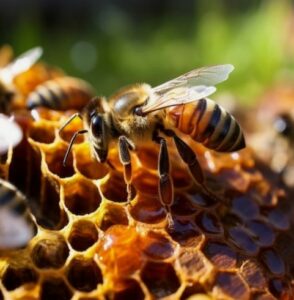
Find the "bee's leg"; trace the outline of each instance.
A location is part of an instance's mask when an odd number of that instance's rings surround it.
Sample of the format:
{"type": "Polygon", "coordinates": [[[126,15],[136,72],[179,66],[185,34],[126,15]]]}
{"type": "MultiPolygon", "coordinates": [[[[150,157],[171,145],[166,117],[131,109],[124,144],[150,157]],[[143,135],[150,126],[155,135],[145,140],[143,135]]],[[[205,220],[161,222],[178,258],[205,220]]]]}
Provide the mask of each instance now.
{"type": "Polygon", "coordinates": [[[187,165],[191,173],[195,180],[198,184],[203,185],[204,183],[204,175],[201,167],[199,163],[196,155],[194,151],[182,140],[177,136],[175,135],[173,136],[178,152],[183,160],[187,165]]]}
{"type": "Polygon", "coordinates": [[[78,135],[83,134],[88,132],[88,130],[81,130],[76,132],[75,132],[72,137],[71,139],[65,155],[63,160],[63,164],[64,168],[66,166],[66,162],[69,154],[73,145],[74,142],[78,135]]]}
{"type": "Polygon", "coordinates": [[[133,144],[124,136],[120,136],[119,139],[119,157],[122,164],[124,168],[124,179],[126,183],[127,187],[128,198],[127,201],[129,205],[132,197],[131,180],[132,182],[132,169],[131,162],[130,149],[134,148],[133,144]]]}
{"type": "Polygon", "coordinates": [[[209,196],[216,200],[220,199],[213,192],[209,190],[205,184],[205,178],[200,164],[194,151],[193,151],[189,145],[188,145],[181,139],[175,134],[171,135],[173,136],[178,152],[183,160],[187,165],[194,179],[198,185],[200,185],[204,192],[209,196]]]}
{"type": "Polygon", "coordinates": [[[59,134],[63,131],[65,127],[69,124],[77,117],[80,117],[78,118],[82,119],[82,115],[80,113],[76,113],[74,114],[70,117],[69,118],[61,127],[60,129],[59,127],[59,134]]]}
{"type": "Polygon", "coordinates": [[[156,131],[153,136],[153,139],[156,143],[160,144],[160,148],[158,164],[159,178],[159,198],[161,203],[164,207],[167,213],[167,215],[169,226],[173,226],[173,222],[171,212],[171,206],[174,201],[174,189],[172,179],[170,173],[170,164],[167,146],[165,139],[159,136],[156,131]]]}

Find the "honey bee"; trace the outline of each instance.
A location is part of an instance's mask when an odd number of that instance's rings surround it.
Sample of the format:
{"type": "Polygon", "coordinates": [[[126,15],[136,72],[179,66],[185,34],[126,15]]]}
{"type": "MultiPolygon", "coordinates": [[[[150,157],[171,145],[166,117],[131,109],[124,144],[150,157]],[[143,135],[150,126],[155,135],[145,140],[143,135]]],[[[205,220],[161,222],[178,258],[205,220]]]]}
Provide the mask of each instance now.
{"type": "Polygon", "coordinates": [[[93,88],[86,82],[80,79],[66,76],[49,80],[37,86],[35,90],[28,95],[27,108],[31,110],[35,108],[40,106],[50,108],[56,110],[61,110],[74,109],[81,110],[89,101],[94,95],[93,88]]]}
{"type": "Polygon", "coordinates": [[[280,111],[277,115],[272,115],[268,120],[264,118],[261,120],[265,123],[260,124],[256,124],[260,126],[252,133],[249,133],[249,141],[250,145],[254,150],[259,161],[269,166],[272,170],[278,174],[278,179],[292,190],[294,186],[294,156],[293,152],[294,140],[294,123],[293,114],[292,116],[289,109],[287,112],[280,111]]]}
{"type": "Polygon", "coordinates": [[[29,213],[26,197],[14,186],[8,182],[4,180],[0,179],[0,250],[6,250],[20,248],[25,246],[32,238],[35,234],[36,229],[35,222],[29,213]]]}
{"type": "Polygon", "coordinates": [[[124,176],[129,194],[132,177],[130,150],[134,150],[142,144],[152,141],[160,145],[158,165],[159,177],[159,198],[166,211],[170,221],[170,208],[173,202],[173,184],[170,173],[170,164],[166,140],[164,136],[173,138],[179,154],[188,167],[197,184],[203,187],[206,192],[212,194],[206,187],[203,172],[194,152],[178,135],[179,131],[189,136],[194,140],[211,149],[221,152],[228,152],[237,151],[245,147],[245,142],[243,133],[235,118],[213,101],[207,98],[216,91],[215,85],[227,79],[229,74],[235,68],[231,65],[218,65],[194,70],[174,79],[153,88],[147,84],[135,84],[122,89],[109,98],[109,103],[103,98],[95,98],[86,106],[82,114],[75,114],[62,126],[60,131],[77,116],[83,119],[85,129],[75,133],[70,142],[64,160],[64,164],[76,138],[80,134],[88,133],[88,138],[95,158],[102,163],[107,161],[109,143],[114,140],[118,142],[119,156],[124,169],[124,176]]]}
{"type": "Polygon", "coordinates": [[[41,56],[43,52],[42,48],[36,47],[24,53],[18,57],[10,63],[4,67],[0,69],[0,112],[5,113],[9,112],[12,100],[15,93],[15,89],[13,83],[13,79],[18,75],[26,71],[32,67],[37,61],[41,56]]]}

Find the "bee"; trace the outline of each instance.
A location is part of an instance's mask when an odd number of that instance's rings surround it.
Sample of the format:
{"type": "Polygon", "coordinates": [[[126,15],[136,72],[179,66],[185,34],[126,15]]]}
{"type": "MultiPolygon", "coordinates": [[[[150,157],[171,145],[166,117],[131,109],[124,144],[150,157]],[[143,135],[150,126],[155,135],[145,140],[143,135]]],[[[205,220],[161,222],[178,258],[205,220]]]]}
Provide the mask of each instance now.
{"type": "Polygon", "coordinates": [[[294,120],[289,110],[286,112],[281,111],[277,114],[272,116],[267,120],[263,118],[263,122],[258,129],[249,135],[249,143],[253,148],[259,161],[270,166],[271,169],[278,174],[278,179],[287,186],[293,189],[294,185],[294,157],[293,153],[294,139],[294,120]]]}
{"type": "Polygon", "coordinates": [[[26,246],[28,242],[32,239],[36,232],[36,227],[35,222],[29,213],[29,211],[26,197],[14,186],[8,182],[4,180],[0,179],[0,250],[7,250],[19,248],[26,246]]]}
{"type": "Polygon", "coordinates": [[[59,129],[61,130],[78,115],[83,120],[85,128],[75,133],[70,142],[64,160],[64,164],[75,140],[78,135],[87,133],[94,157],[101,163],[107,162],[108,148],[111,141],[117,141],[120,160],[124,168],[124,176],[129,194],[132,177],[130,150],[134,150],[141,145],[152,141],[160,145],[158,164],[159,180],[159,198],[167,213],[169,220],[171,220],[170,208],[174,200],[173,189],[173,184],[170,173],[170,164],[167,146],[166,138],[173,138],[179,154],[188,167],[194,179],[206,192],[211,193],[206,187],[204,175],[195,153],[178,135],[182,133],[188,135],[194,140],[211,149],[221,152],[228,152],[237,151],[245,147],[245,141],[243,133],[239,125],[232,115],[227,112],[215,102],[207,98],[216,91],[215,85],[226,80],[235,67],[231,65],[218,65],[194,70],[174,79],[153,88],[147,84],[136,84],[122,89],[109,98],[109,103],[103,98],[95,98],[86,106],[82,114],[75,114],[59,129]]]}
{"type": "Polygon", "coordinates": [[[42,55],[43,51],[41,47],[36,47],[24,53],[7,65],[0,69],[0,112],[5,113],[9,113],[14,94],[15,94],[15,89],[13,83],[13,79],[18,75],[26,71],[32,67],[38,60],[42,55]]]}
{"type": "Polygon", "coordinates": [[[28,95],[27,108],[30,110],[40,106],[50,108],[56,110],[61,110],[74,109],[81,110],[89,101],[94,95],[93,88],[86,82],[80,79],[66,76],[49,80],[37,86],[35,90],[28,95]]]}
{"type": "Polygon", "coordinates": [[[294,122],[290,114],[286,113],[280,113],[275,119],[273,123],[274,128],[276,132],[287,139],[290,143],[294,143],[294,122]]]}

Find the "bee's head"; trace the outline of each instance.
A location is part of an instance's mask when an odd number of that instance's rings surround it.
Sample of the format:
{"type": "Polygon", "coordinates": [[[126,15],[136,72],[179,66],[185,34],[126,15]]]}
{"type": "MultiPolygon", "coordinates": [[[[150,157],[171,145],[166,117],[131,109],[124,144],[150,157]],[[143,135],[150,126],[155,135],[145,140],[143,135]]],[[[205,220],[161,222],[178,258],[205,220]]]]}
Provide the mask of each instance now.
{"type": "Polygon", "coordinates": [[[111,104],[115,117],[121,120],[127,119],[132,115],[143,117],[143,114],[140,114],[140,107],[143,106],[148,98],[149,92],[150,87],[145,84],[135,84],[137,85],[132,85],[121,90],[114,95],[110,98],[111,104]]]}

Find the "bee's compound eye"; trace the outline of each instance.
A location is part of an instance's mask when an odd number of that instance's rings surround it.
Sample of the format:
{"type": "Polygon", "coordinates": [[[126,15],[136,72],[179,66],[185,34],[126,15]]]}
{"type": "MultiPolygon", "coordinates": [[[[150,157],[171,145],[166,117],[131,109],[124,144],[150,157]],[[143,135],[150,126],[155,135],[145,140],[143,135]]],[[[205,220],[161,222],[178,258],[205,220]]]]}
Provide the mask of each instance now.
{"type": "Polygon", "coordinates": [[[104,122],[103,118],[99,115],[94,115],[96,116],[93,116],[91,124],[91,129],[94,135],[102,135],[104,130],[103,131],[104,126],[104,122]]]}
{"type": "Polygon", "coordinates": [[[288,114],[282,114],[275,120],[274,124],[274,128],[281,134],[285,136],[289,136],[291,133],[293,129],[293,122],[291,118],[288,114]]]}
{"type": "Polygon", "coordinates": [[[138,116],[144,116],[142,109],[142,107],[141,106],[137,106],[133,109],[133,113],[138,116]]]}

